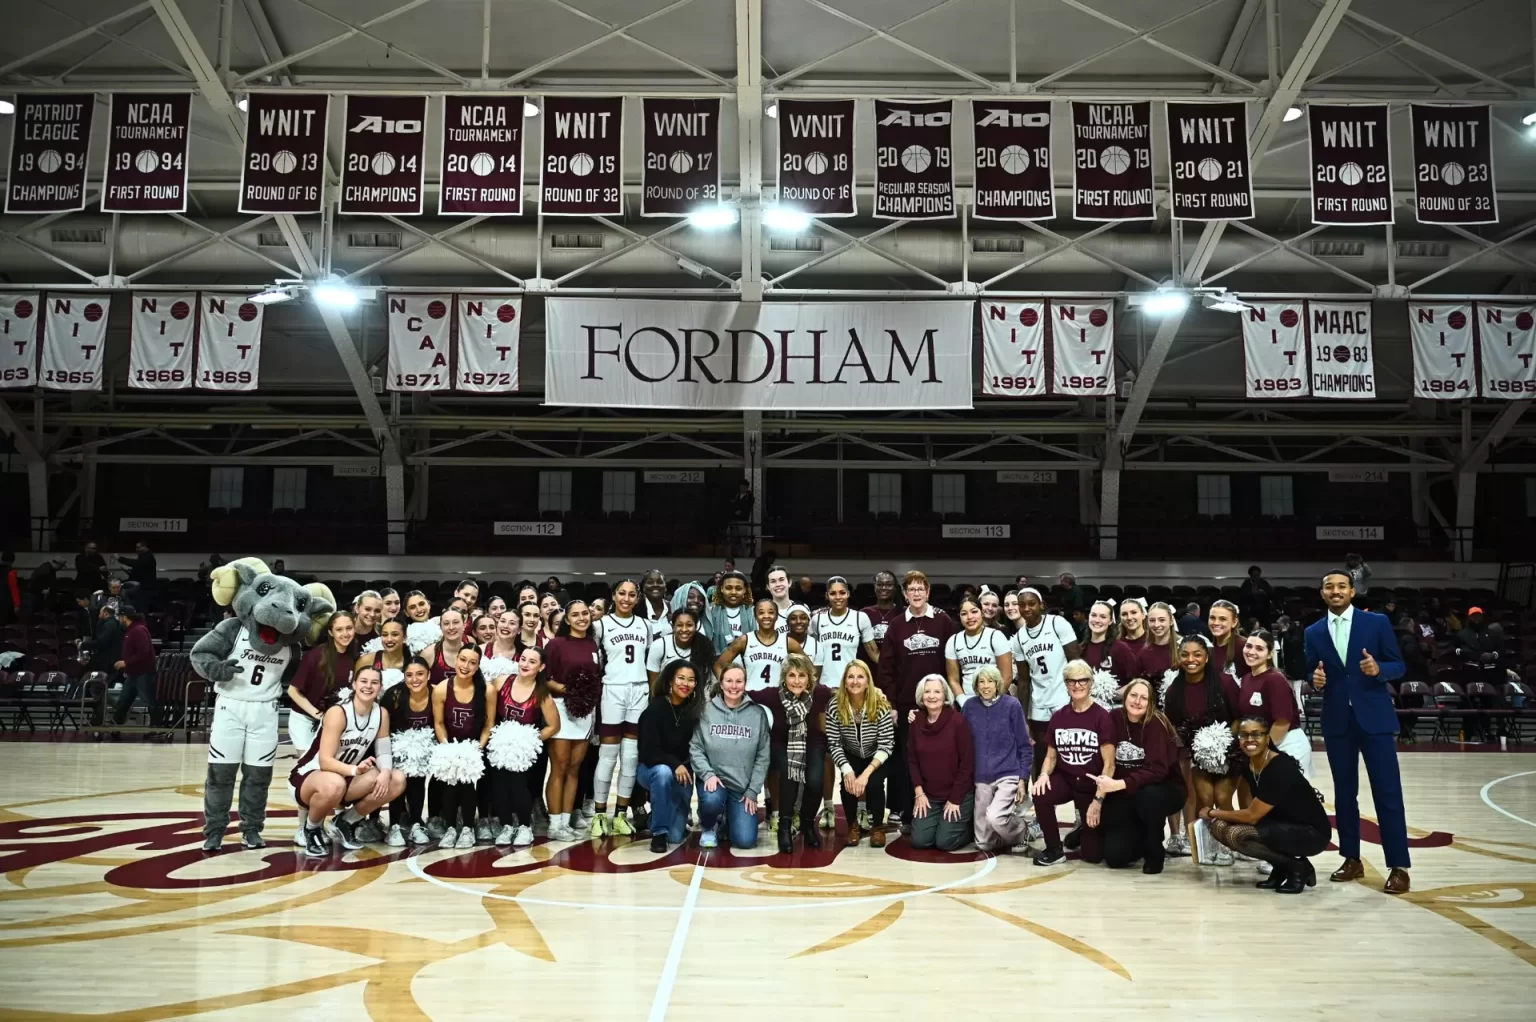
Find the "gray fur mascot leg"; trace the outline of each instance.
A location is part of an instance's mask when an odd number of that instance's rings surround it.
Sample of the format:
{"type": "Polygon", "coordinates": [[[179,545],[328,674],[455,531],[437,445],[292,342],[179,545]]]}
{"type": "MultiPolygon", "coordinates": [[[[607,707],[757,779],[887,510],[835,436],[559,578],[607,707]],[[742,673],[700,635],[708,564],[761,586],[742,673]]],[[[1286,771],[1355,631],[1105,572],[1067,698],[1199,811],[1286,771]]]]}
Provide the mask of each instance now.
{"type": "MultiPolygon", "coordinates": [[[[204,851],[217,851],[222,844],[224,834],[229,824],[236,777],[239,767],[238,762],[209,762],[205,780],[204,811],[204,851]]],[[[242,792],[242,826],[245,819],[245,798],[242,792]]]]}

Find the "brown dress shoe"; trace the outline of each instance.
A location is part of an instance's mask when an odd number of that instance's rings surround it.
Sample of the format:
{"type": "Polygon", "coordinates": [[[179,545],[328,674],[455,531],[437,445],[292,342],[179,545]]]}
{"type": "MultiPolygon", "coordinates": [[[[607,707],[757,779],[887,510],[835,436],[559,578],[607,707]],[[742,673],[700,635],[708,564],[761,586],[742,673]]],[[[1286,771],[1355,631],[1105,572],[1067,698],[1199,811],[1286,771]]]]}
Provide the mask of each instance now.
{"type": "Polygon", "coordinates": [[[849,827],[846,838],[845,845],[848,847],[856,847],[859,843],[861,839],[861,831],[856,824],[849,827]]]}
{"type": "Polygon", "coordinates": [[[883,848],[886,843],[886,833],[883,828],[877,827],[870,831],[870,845],[874,848],[883,848]]]}
{"type": "Polygon", "coordinates": [[[1410,880],[1408,872],[1401,868],[1392,868],[1384,885],[1384,892],[1390,894],[1401,894],[1410,892],[1410,880]]]}
{"type": "Polygon", "coordinates": [[[1330,875],[1331,882],[1348,882],[1364,877],[1364,868],[1359,859],[1345,858],[1338,869],[1330,875]]]}

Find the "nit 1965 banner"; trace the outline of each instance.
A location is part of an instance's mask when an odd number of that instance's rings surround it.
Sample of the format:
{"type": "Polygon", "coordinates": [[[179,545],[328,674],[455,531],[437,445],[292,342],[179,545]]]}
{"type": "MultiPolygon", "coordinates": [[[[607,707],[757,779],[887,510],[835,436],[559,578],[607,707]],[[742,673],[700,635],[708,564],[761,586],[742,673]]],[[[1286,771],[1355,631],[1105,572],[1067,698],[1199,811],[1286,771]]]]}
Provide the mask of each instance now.
{"type": "Polygon", "coordinates": [[[974,302],[757,303],[551,298],[546,301],[546,387],[548,404],[603,407],[805,410],[845,407],[885,410],[972,407],[972,334],[974,302]]]}

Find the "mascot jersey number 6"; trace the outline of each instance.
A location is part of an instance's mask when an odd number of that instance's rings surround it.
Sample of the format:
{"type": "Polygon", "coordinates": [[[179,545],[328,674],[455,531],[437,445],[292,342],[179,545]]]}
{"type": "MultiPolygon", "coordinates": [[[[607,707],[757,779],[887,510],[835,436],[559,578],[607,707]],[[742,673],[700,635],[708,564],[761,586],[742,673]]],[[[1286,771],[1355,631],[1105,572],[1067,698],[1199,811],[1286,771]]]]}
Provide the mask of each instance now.
{"type": "Polygon", "coordinates": [[[279,740],[278,709],[280,699],[300,660],[300,644],[315,642],[336,606],[330,589],[317,583],[306,586],[271,572],[265,563],[255,558],[241,558],[215,569],[211,574],[212,596],[217,605],[232,607],[235,616],[220,623],[195,644],[190,657],[193,670],[213,684],[217,696],[209,739],[209,763],[205,783],[203,852],[218,852],[228,825],[236,775],[243,765],[240,795],[240,827],[246,848],[261,848],[269,784],[279,740]]]}

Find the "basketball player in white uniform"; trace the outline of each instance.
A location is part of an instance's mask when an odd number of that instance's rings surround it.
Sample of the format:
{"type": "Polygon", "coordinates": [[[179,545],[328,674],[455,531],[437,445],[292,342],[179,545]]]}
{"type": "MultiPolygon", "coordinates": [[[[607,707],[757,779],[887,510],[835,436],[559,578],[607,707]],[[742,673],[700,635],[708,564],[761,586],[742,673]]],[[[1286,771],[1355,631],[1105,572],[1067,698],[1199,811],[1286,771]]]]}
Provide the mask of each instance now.
{"type": "MultiPolygon", "coordinates": [[[[1032,740],[1039,748],[1044,741],[1046,725],[1053,713],[1069,703],[1063,673],[1066,661],[1081,657],[1080,646],[1072,626],[1062,617],[1045,613],[1041,594],[1031,587],[1019,591],[1021,624],[1012,641],[1012,651],[1015,662],[1021,664],[1020,677],[1027,670],[1031,682],[1027,718],[1032,740]]],[[[1039,764],[1035,764],[1034,773],[1038,774],[1039,764]]]]}
{"type": "Polygon", "coordinates": [[[947,638],[944,651],[947,677],[953,692],[962,702],[975,694],[975,677],[981,669],[989,666],[997,668],[1002,676],[1011,676],[1013,672],[1010,640],[998,630],[985,625],[983,611],[979,601],[968,596],[960,601],[958,612],[962,629],[947,638]]]}
{"type": "Polygon", "coordinates": [[[612,611],[594,623],[593,634],[603,660],[603,683],[598,730],[601,737],[594,786],[594,800],[599,812],[593,817],[591,836],[634,834],[634,829],[627,812],[638,767],[638,721],[649,700],[649,682],[646,663],[652,639],[652,627],[643,613],[638,613],[639,589],[633,580],[622,580],[614,587],[612,611]],[[619,767],[617,809],[608,806],[615,764],[619,767]]]}
{"type": "Polygon", "coordinates": [[[804,652],[798,641],[777,629],[778,610],[772,598],[764,597],[755,602],[753,609],[758,628],[742,636],[731,643],[715,661],[715,674],[718,679],[729,666],[741,666],[746,670],[747,692],[776,687],[779,683],[781,669],[789,654],[804,652]]]}
{"type": "Polygon", "coordinates": [[[849,604],[851,593],[846,578],[834,576],[828,580],[826,591],[829,606],[816,612],[812,619],[811,634],[817,641],[816,664],[821,669],[820,684],[836,690],[840,687],[843,673],[848,663],[859,658],[864,645],[876,641],[869,617],[864,611],[850,609],[849,604]]]}

